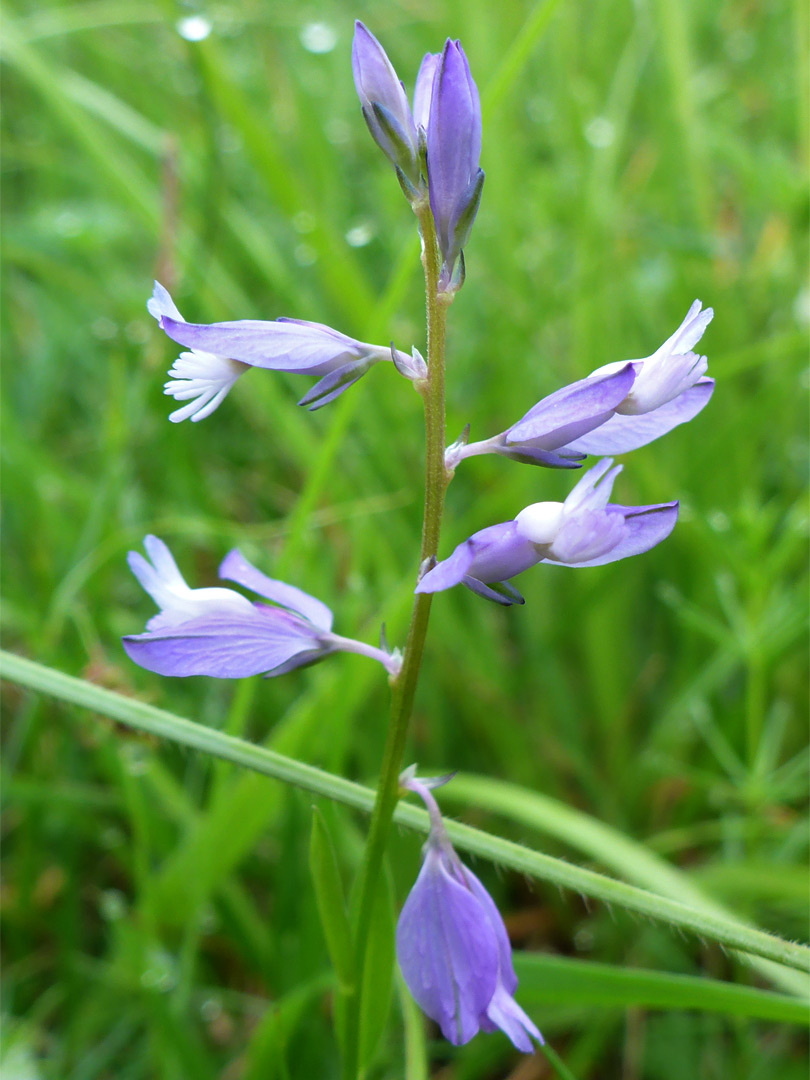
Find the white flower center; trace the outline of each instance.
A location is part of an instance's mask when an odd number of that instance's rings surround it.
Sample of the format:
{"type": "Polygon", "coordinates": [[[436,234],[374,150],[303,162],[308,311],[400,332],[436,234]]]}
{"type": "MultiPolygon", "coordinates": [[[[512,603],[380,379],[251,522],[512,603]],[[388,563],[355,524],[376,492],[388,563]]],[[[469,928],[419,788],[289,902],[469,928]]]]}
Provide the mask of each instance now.
{"type": "Polygon", "coordinates": [[[215,410],[238,378],[249,366],[239,361],[202,351],[192,350],[181,353],[168,373],[172,378],[164,384],[164,393],[188,404],[172,413],[169,418],[172,422],[178,422],[190,417],[194,421],[199,421],[215,410]]]}
{"type": "Polygon", "coordinates": [[[525,539],[535,544],[545,545],[553,542],[557,535],[562,523],[564,508],[563,503],[550,501],[531,504],[518,513],[516,520],[518,531],[525,539]]]}

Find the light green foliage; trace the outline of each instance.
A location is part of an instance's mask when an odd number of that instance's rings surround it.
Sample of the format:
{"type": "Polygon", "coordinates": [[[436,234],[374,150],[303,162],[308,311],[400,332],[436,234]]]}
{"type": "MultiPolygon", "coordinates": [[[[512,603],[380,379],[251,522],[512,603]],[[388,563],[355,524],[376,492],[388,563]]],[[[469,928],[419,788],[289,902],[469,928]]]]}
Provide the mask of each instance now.
{"type": "MultiPolygon", "coordinates": [[[[806,936],[806,631],[805,528],[807,17],[805,4],[466,1],[433,5],[244,2],[210,6],[211,36],[186,42],[174,28],[192,9],[108,0],[40,5],[18,0],[4,15],[4,478],[6,507],[3,606],[5,648],[339,776],[373,784],[383,742],[388,691],[379,671],[358,656],[246,686],[153,677],[126,662],[117,637],[141,629],[152,607],[126,570],[123,555],[150,530],[167,539],[195,581],[212,583],[219,558],[236,543],[265,570],[330,602],[339,632],[373,641],[383,620],[394,644],[404,632],[419,540],[420,402],[389,365],[380,365],[335,405],[311,416],[294,407],[309,380],[252,371],[202,424],[170,425],[160,384],[176,353],[143,309],[155,273],[171,287],[185,316],[201,320],[289,315],[323,321],[361,339],[423,348],[422,283],[411,214],[361,119],[348,64],[352,17],[361,16],[382,40],[408,86],[423,52],[460,36],[483,95],[485,193],[467,254],[467,282],[449,314],[448,441],[470,420],[473,439],[499,431],[542,395],[608,361],[647,355],[673,330],[696,295],[717,311],[703,342],[719,389],[700,418],[626,460],[615,497],[630,504],[681,498],[681,519],[671,539],[642,558],[588,572],[541,566],[519,581],[527,606],[505,613],[458,589],[436,599],[408,757],[425,771],[465,770],[440,801],[465,822],[553,856],[552,867],[582,864],[674,903],[696,896],[788,941],[806,936]],[[309,52],[315,22],[337,35],[334,50],[309,52]],[[512,808],[488,796],[509,781],[512,808]]],[[[227,761],[138,734],[104,718],[7,684],[4,759],[4,1006],[17,1060],[42,1080],[335,1077],[334,986],[308,865],[312,797],[227,761]]],[[[478,859],[474,868],[495,895],[520,950],[518,996],[576,1078],[804,1077],[808,1046],[786,988],[714,944],[552,885],[478,859]]],[[[368,1077],[404,1075],[422,1079],[442,1062],[455,1080],[508,1075],[514,1056],[500,1033],[449,1049],[396,994],[368,1077]]],[[[562,498],[571,478],[488,457],[462,464],[449,490],[442,550],[537,499],[562,498]]],[[[345,880],[358,866],[366,818],[321,803],[345,880]]],[[[395,829],[389,854],[397,905],[418,872],[418,839],[395,829]]]]}
{"type": "Polygon", "coordinates": [[[310,866],[318,909],[331,962],[340,986],[350,989],[354,983],[351,949],[351,937],[339,869],[326,824],[321,813],[314,807],[310,845],[310,866]]]}

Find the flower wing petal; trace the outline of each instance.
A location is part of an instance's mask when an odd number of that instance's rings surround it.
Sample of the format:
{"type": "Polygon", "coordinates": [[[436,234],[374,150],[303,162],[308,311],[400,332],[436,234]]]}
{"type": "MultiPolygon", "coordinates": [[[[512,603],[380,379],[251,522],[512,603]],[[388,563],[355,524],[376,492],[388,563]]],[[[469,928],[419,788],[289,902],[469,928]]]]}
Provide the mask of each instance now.
{"type": "MultiPolygon", "coordinates": [[[[627,507],[615,505],[608,505],[608,511],[618,511],[624,515],[624,528],[618,542],[609,550],[592,558],[575,562],[577,567],[602,565],[645,552],[665,539],[672,531],[677,520],[678,510],[678,501],[669,503],[637,507],[627,507]]],[[[542,561],[554,562],[553,558],[542,561]]]]}
{"type": "Polygon", "coordinates": [[[413,120],[416,127],[421,127],[427,132],[429,122],[430,108],[435,74],[441,55],[428,53],[423,58],[416,78],[413,99],[413,120]]]}
{"type": "Polygon", "coordinates": [[[544,1042],[541,1033],[503,985],[499,984],[486,1011],[486,1016],[490,1022],[502,1030],[517,1049],[525,1053],[532,1053],[534,1049],[530,1038],[535,1038],[541,1046],[544,1042]]]}
{"type": "Polygon", "coordinates": [[[493,900],[476,875],[466,866],[461,864],[461,872],[468,887],[478,901],[496,940],[498,948],[500,980],[509,994],[513,993],[517,985],[517,978],[514,972],[511,956],[511,946],[503,920],[493,900]]]}
{"type": "Polygon", "coordinates": [[[608,510],[586,509],[579,511],[566,520],[548,549],[548,558],[544,560],[573,566],[592,565],[594,561],[613,553],[625,533],[625,522],[621,513],[608,510]]]}
{"type": "Polygon", "coordinates": [[[301,615],[321,631],[327,632],[331,630],[333,619],[332,612],[324,603],[293,586],[270,578],[256,568],[244,558],[238,549],[232,549],[224,558],[218,570],[218,576],[222,579],[233,581],[267,599],[301,615]]]}
{"type": "Polygon", "coordinates": [[[149,313],[159,322],[162,316],[166,316],[180,322],[185,321],[173,301],[168,291],[156,280],[153,285],[153,293],[146,305],[149,313]]]}
{"type": "Polygon", "coordinates": [[[273,321],[245,320],[207,324],[179,322],[169,317],[161,317],[160,324],[167,336],[188,348],[211,353],[262,368],[295,372],[306,371],[324,375],[330,368],[360,356],[363,351],[361,343],[336,332],[330,332],[319,327],[291,321],[273,321]]]}
{"type": "Polygon", "coordinates": [[[604,377],[582,379],[549,395],[537,404],[506,432],[507,444],[540,440],[544,449],[553,450],[565,445],[572,445],[574,440],[608,420],[614,410],[629,393],[635,379],[635,369],[633,363],[627,363],[617,371],[604,377]]]}
{"type": "Polygon", "coordinates": [[[704,408],[711,396],[714,388],[714,379],[704,377],[691,387],[670,401],[651,412],[639,415],[628,415],[616,414],[600,427],[567,444],[564,450],[573,450],[593,455],[626,453],[644,446],[672,430],[677,426],[692,419],[704,408]]]}
{"type": "Polygon", "coordinates": [[[174,626],[138,635],[130,635],[121,639],[125,650],[134,663],[164,676],[184,677],[198,675],[220,678],[241,678],[271,671],[302,651],[311,650],[316,637],[303,622],[283,611],[254,608],[254,614],[238,615],[228,614],[203,616],[174,626]]]}
{"type": "Polygon", "coordinates": [[[456,548],[454,552],[425,575],[417,586],[416,592],[434,592],[446,589],[460,583],[466,575],[485,583],[498,582],[512,577],[538,562],[540,558],[533,545],[519,535],[514,521],[493,525],[476,533],[456,548]]]}

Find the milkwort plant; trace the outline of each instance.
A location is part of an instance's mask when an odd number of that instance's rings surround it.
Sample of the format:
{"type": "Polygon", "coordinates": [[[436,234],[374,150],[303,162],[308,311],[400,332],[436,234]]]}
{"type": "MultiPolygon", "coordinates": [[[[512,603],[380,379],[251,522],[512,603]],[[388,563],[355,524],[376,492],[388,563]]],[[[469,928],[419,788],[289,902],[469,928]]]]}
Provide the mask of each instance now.
{"type": "Polygon", "coordinates": [[[416,77],[412,105],[382,46],[361,22],[355,23],[351,71],[369,132],[392,166],[417,221],[426,288],[427,354],[358,341],[320,323],[284,318],[197,324],[185,321],[165,288],[157,282],[146,307],[168,337],[185,348],[171,368],[164,392],[182,404],[169,419],[200,421],[218,409],[235,381],[256,367],[317,377],[299,403],[315,410],[334,400],[377,363],[390,361],[424,400],[425,476],[423,526],[410,623],[402,649],[364,643],[334,634],[330,608],[295,586],[271,579],[233,550],[224,557],[218,576],[264,598],[259,603],[226,586],[189,588],[165,543],[151,535],[144,539],[146,555],[130,552],[129,567],[160,609],[141,634],[124,637],[124,648],[135,663],[166,676],[206,675],[218,678],[279,675],[341,651],[357,652],[383,665],[391,687],[391,713],[373,812],[349,921],[339,912],[324,917],[326,936],[339,984],[336,1024],[347,1079],[363,1071],[361,1006],[371,923],[395,805],[407,792],[420,796],[430,815],[430,828],[421,871],[401,911],[396,932],[396,957],[411,995],[452,1044],[464,1044],[480,1031],[502,1030],[518,1050],[529,1053],[544,1040],[515,999],[517,985],[506,928],[490,896],[451,848],[432,789],[451,778],[417,779],[414,766],[403,770],[404,751],[434,593],[462,584],[482,598],[507,607],[525,602],[510,579],[541,562],[582,569],[641,554],[666,539],[677,523],[677,501],[630,507],[608,501],[621,468],[607,456],[584,471],[563,502],[540,501],[516,510],[513,520],[484,526],[437,562],[444,495],[457,467],[467,458],[489,453],[546,468],[580,470],[589,455],[625,453],[645,445],[697,415],[714,391],[705,358],[693,351],[714,314],[695,300],[679,327],[649,357],[610,363],[541,400],[502,432],[479,442],[469,442],[469,424],[459,439],[445,449],[444,371],[446,313],[465,281],[465,251],[483,191],[479,94],[460,43],[449,39],[440,53],[425,55],[416,77]]]}

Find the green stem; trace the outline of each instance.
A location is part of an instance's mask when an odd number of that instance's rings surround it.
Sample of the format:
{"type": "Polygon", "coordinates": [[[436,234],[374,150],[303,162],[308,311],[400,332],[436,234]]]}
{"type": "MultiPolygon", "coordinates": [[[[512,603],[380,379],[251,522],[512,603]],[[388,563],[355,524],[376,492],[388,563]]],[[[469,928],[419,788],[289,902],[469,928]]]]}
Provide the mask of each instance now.
{"type": "MultiPolygon", "coordinates": [[[[347,1004],[346,1038],[344,1045],[344,1079],[353,1080],[357,1077],[363,977],[371,915],[380,871],[399,791],[399,780],[416,686],[418,681],[432,598],[430,594],[415,594],[400,673],[392,683],[391,711],[374,806],[357,887],[354,926],[354,948],[355,991],[347,1004]]],[[[419,568],[437,553],[447,475],[444,464],[445,431],[444,384],[444,359],[446,312],[452,294],[438,294],[440,264],[432,215],[426,200],[414,207],[423,243],[422,259],[425,276],[426,298],[428,376],[422,389],[425,423],[425,492],[419,568]]]]}

